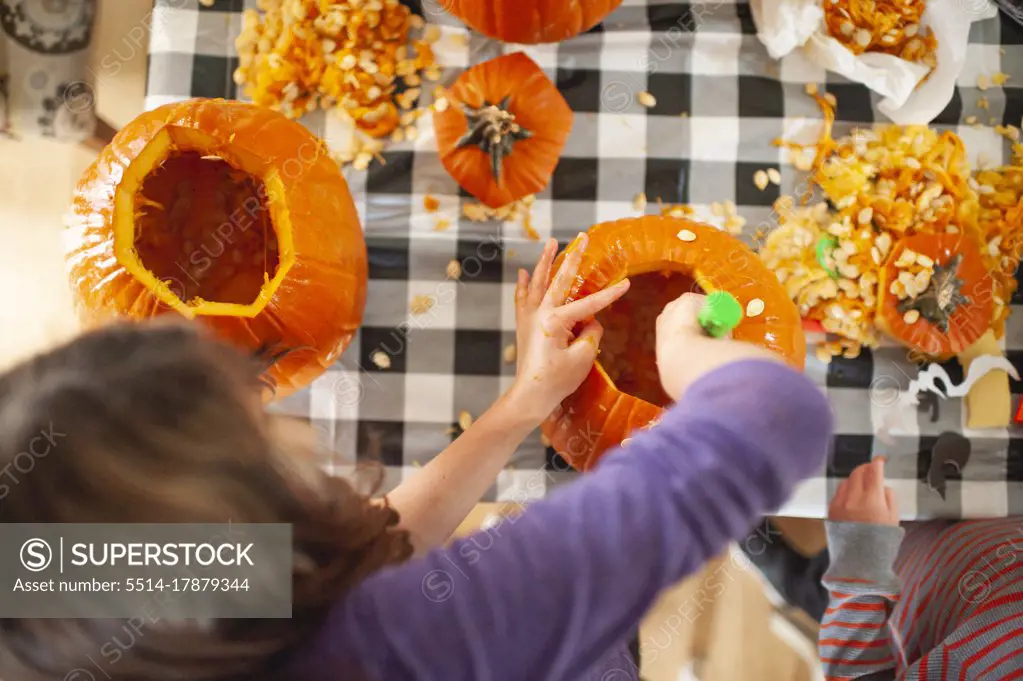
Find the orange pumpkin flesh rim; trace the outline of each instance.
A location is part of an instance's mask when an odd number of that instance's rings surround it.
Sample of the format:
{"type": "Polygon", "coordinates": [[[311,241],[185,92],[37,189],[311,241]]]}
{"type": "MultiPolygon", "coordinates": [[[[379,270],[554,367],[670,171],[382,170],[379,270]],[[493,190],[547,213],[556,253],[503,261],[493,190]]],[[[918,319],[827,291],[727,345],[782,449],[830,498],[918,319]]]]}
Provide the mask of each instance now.
{"type": "Polygon", "coordinates": [[[290,214],[287,207],[285,187],[276,169],[260,176],[258,169],[266,164],[243,150],[220,148],[217,139],[201,130],[171,126],[167,126],[157,132],[126,171],[123,179],[115,191],[114,240],[115,255],[123,267],[164,304],[188,319],[201,315],[214,316],[255,317],[264,309],[286,277],[295,261],[290,214]],[[266,203],[278,246],[279,260],[274,276],[261,287],[254,301],[249,304],[209,301],[197,298],[187,301],[181,299],[166,282],[159,279],[142,261],[135,246],[135,216],[140,208],[136,204],[143,183],[162,162],[178,154],[190,152],[204,153],[213,148],[217,148],[221,159],[233,167],[261,181],[266,189],[266,203]]]}
{"type": "MultiPolygon", "coordinates": [[[[895,244],[881,272],[879,286],[882,296],[878,304],[877,323],[887,334],[911,348],[936,358],[947,358],[963,351],[979,339],[991,326],[993,319],[993,278],[984,265],[979,247],[975,240],[964,233],[921,234],[905,237],[895,244]],[[947,314],[948,328],[944,331],[921,315],[915,322],[907,323],[904,317],[905,312],[899,309],[901,301],[890,289],[890,283],[899,277],[895,263],[906,249],[931,258],[937,268],[945,266],[956,256],[962,258],[954,274],[961,281],[960,292],[969,300],[958,305],[947,314]]],[[[929,289],[933,288],[935,276],[929,289]]]]}
{"type": "Polygon", "coordinates": [[[65,268],[80,321],[88,328],[120,319],[143,320],[166,314],[179,314],[206,326],[217,336],[267,363],[264,378],[276,390],[269,398],[287,396],[319,377],[349,345],[360,325],[365,304],[368,263],[365,242],[356,207],[342,175],[325,144],[297,122],[264,107],[237,101],[196,98],[146,111],[122,129],[81,177],[64,224],[65,268]]]}
{"type": "MultiPolygon", "coordinates": [[[[733,333],[732,338],[760,345],[781,355],[789,365],[801,371],[805,365],[806,344],[798,311],[774,275],[748,247],[719,229],[682,219],[656,216],[647,216],[596,225],[588,231],[589,242],[568,300],[577,300],[626,278],[673,271],[692,279],[704,292],[727,291],[736,297],[744,309],[756,297],[764,302],[764,312],[754,317],[745,317],[733,333]],[[691,241],[683,241],[676,235],[685,228],[697,236],[691,241]]],[[[647,427],[658,419],[664,407],[618,389],[599,358],[579,389],[563,402],[560,408],[542,424],[542,431],[554,447],[576,470],[589,470],[608,449],[621,444],[634,430],[647,427]]],[[[555,262],[556,271],[566,254],[576,247],[576,239],[555,262]]]]}

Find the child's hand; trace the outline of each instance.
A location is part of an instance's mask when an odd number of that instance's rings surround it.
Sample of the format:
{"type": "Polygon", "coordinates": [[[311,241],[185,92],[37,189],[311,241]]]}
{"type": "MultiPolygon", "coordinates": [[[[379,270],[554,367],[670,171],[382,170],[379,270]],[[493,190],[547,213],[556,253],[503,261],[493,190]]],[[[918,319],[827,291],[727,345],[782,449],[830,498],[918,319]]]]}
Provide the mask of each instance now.
{"type": "Polygon", "coordinates": [[[630,288],[627,280],[577,301],[566,303],[566,298],[575,279],[587,241],[586,235],[582,235],[576,247],[564,260],[554,280],[550,283],[550,272],[557,250],[557,240],[548,241],[531,277],[525,270],[520,270],[515,294],[516,308],[517,373],[515,383],[509,394],[523,412],[532,416],[538,423],[551,414],[564,399],[581,385],[594,363],[604,328],[592,317],[623,295],[630,288]],[[584,325],[576,336],[573,331],[578,324],[584,325]]]}
{"type": "Polygon", "coordinates": [[[899,514],[897,502],[893,490],[884,484],[884,457],[878,457],[869,463],[858,466],[839,486],[829,508],[828,519],[832,521],[846,521],[894,526],[899,526],[899,514]]]}
{"type": "Polygon", "coordinates": [[[657,318],[656,327],[656,342],[657,364],[662,385],[667,395],[677,402],[685,390],[699,378],[726,364],[739,361],[755,359],[771,361],[782,361],[779,356],[767,350],[749,343],[725,339],[710,338],[703,332],[698,320],[700,311],[706,300],[706,296],[693,293],[685,293],[668,304],[657,318]]]}

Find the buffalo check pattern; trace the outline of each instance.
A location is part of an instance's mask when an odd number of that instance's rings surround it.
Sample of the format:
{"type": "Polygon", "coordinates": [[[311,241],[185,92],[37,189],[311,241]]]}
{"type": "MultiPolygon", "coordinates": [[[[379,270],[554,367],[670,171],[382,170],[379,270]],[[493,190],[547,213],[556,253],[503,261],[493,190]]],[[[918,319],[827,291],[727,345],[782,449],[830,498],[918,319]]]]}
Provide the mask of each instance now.
{"type": "MultiPolygon", "coordinates": [[[[419,10],[443,31],[435,50],[447,84],[468,66],[522,48],[546,71],[576,114],[575,125],[553,179],[533,205],[534,228],[564,244],[594,223],[635,215],[632,198],[643,191],[655,212],[657,201],[689,204],[711,222],[710,203],[733,200],[750,227],[770,225],[772,201],[806,183],[771,140],[780,137],[814,139],[821,116],[803,88],[810,81],[837,95],[837,135],[884,118],[876,110],[879,97],[795,54],[775,63],[757,40],[749,5],[733,0],[688,3],[660,0],[629,0],[592,31],[559,45],[523,46],[503,44],[470,32],[429,0],[419,10]],[[783,183],[760,192],[752,182],[755,170],[779,168],[783,183]],[[643,90],[654,95],[657,104],[647,110],[636,98],[643,90]]],[[[515,367],[502,361],[502,349],[514,339],[513,289],[517,268],[531,267],[541,248],[517,223],[473,223],[461,217],[460,205],[471,199],[449,178],[437,157],[430,116],[420,118],[418,139],[391,146],[368,172],[345,171],[364,225],[370,260],[368,297],[362,333],[338,362],[308,389],[274,405],[277,411],[309,420],[319,433],[333,471],[346,472],[367,459],[385,465],[385,491],[415,472],[457,436],[459,413],[481,414],[510,383],[515,367]],[[424,315],[410,314],[410,302],[423,294],[436,301],[424,315]],[[461,262],[462,280],[447,280],[445,270],[452,258],[461,262]],[[422,206],[427,194],[440,199],[440,210],[430,215],[422,206]],[[379,351],[389,356],[390,367],[378,368],[371,357],[379,351]],[[437,219],[450,220],[450,229],[434,231],[437,219]]],[[[978,432],[964,431],[962,402],[941,399],[936,413],[919,412],[914,433],[885,446],[875,434],[887,407],[917,371],[894,345],[826,365],[809,356],[806,372],[827,394],[836,414],[837,432],[826,469],[801,486],[782,513],[822,517],[839,480],[878,453],[889,455],[888,472],[906,518],[1023,515],[1023,433],[1018,429],[978,432]],[[936,436],[950,430],[965,433],[973,442],[972,458],[962,472],[948,471],[943,495],[924,484],[936,436]]],[[[147,108],[192,97],[240,97],[231,76],[238,62],[233,42],[241,27],[241,11],[256,0],[217,0],[208,8],[193,0],[156,0],[153,9],[147,108]]],[[[1023,28],[1004,15],[972,25],[968,61],[953,98],[934,124],[959,131],[973,155],[1007,160],[1008,148],[993,131],[965,125],[967,116],[1018,126],[1023,115],[1023,28]],[[1005,87],[979,92],[976,76],[1000,72],[1010,75],[1005,87]],[[990,103],[987,111],[975,104],[982,94],[990,103]]],[[[490,500],[523,501],[540,498],[578,476],[533,433],[487,495],[490,500]]],[[[1007,355],[1023,370],[1023,315],[1015,311],[1004,340],[1007,355]]],[[[339,123],[321,112],[302,119],[305,125],[332,144],[340,137],[339,123]]],[[[963,374],[954,361],[945,368],[958,380],[963,374]]],[[[1023,386],[1013,382],[1014,409],[1023,386]]]]}

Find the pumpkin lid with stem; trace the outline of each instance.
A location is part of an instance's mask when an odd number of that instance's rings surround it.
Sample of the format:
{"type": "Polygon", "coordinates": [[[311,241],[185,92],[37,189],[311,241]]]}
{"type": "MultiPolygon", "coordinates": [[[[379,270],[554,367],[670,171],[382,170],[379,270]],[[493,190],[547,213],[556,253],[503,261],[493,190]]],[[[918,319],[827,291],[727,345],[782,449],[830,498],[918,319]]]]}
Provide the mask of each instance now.
{"type": "Polygon", "coordinates": [[[511,98],[506,96],[499,104],[495,105],[487,101],[480,107],[473,107],[467,104],[462,105],[468,122],[469,130],[456,142],[456,148],[461,149],[470,146],[477,146],[490,157],[491,170],[495,183],[500,187],[504,159],[512,153],[515,143],[530,138],[533,134],[515,122],[515,115],[507,109],[511,98]]]}
{"type": "Polygon", "coordinates": [[[561,94],[536,63],[521,51],[481,63],[465,71],[448,91],[446,97],[452,105],[435,112],[433,118],[441,161],[452,177],[471,194],[491,208],[499,208],[542,190],[550,181],[573,124],[573,113],[561,94]]]}
{"type": "Polygon", "coordinates": [[[993,310],[993,279],[984,266],[979,247],[974,239],[963,233],[916,234],[902,239],[893,248],[881,272],[878,324],[889,335],[912,348],[937,357],[953,355],[972,345],[991,326],[993,310]]]}

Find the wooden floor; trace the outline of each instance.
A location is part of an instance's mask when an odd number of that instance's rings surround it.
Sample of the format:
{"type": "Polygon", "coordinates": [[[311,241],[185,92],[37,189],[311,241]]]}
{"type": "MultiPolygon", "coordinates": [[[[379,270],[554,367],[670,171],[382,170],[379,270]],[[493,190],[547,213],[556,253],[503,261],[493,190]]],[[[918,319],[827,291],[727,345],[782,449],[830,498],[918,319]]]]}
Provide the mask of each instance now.
{"type": "MultiPolygon", "coordinates": [[[[815,681],[822,678],[816,659],[816,624],[801,613],[789,619],[778,614],[756,572],[748,566],[737,549],[711,562],[698,574],[681,582],[663,594],[641,624],[642,678],[649,681],[815,681]]],[[[824,548],[823,527],[819,521],[784,518],[778,523],[787,541],[809,554],[824,548]]],[[[516,511],[515,507],[480,503],[455,534],[460,536],[484,527],[497,516],[516,511]]]]}
{"type": "MultiPolygon", "coordinates": [[[[795,628],[778,618],[756,578],[726,556],[664,594],[646,618],[641,631],[641,644],[646,652],[642,672],[646,681],[680,681],[697,678],[706,681],[805,681],[818,678],[811,644],[795,628]]],[[[76,179],[94,156],[79,148],[34,140],[16,143],[0,139],[0,235],[6,248],[0,249],[0,342],[0,368],[70,337],[76,328],[64,282],[59,243],[61,219],[76,179]]],[[[152,0],[101,0],[97,42],[91,62],[103,80],[97,84],[98,111],[115,125],[123,125],[142,110],[146,58],[140,49],[115,72],[100,70],[100,60],[115,48],[125,55],[124,39],[135,27],[144,26],[152,0]]],[[[497,509],[482,504],[462,528],[468,532],[497,509]]],[[[819,527],[806,530],[807,545],[820,545],[819,527]]]]}

